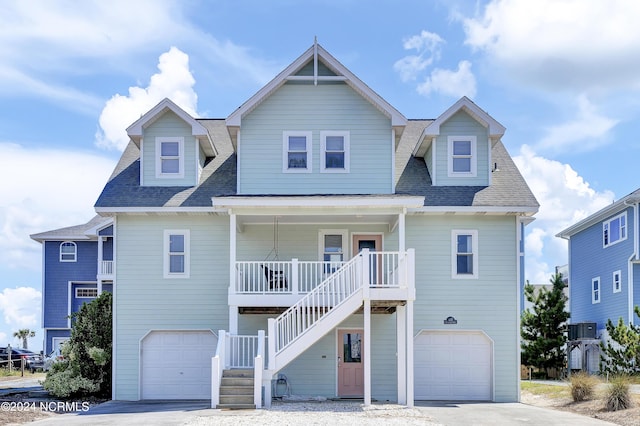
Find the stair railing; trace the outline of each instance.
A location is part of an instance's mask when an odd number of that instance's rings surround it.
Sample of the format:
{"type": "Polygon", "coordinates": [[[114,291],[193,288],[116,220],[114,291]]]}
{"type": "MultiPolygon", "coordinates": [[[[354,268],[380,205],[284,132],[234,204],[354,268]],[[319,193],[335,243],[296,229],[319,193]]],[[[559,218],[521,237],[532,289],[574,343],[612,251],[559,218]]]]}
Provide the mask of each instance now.
{"type": "Polygon", "coordinates": [[[215,355],[212,359],[212,368],[211,372],[212,376],[211,385],[211,408],[216,408],[220,401],[220,386],[226,362],[226,332],[223,330],[219,330],[218,337],[218,342],[215,355]]]}

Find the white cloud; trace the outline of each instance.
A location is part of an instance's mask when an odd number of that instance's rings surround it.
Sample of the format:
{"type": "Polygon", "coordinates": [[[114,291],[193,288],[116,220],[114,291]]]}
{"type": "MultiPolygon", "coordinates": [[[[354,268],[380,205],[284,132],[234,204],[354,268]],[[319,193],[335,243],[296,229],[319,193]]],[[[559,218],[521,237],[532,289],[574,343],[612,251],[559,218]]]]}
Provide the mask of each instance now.
{"type": "Polygon", "coordinates": [[[597,148],[609,142],[608,133],[619,121],[600,115],[584,94],[578,98],[576,116],[575,118],[565,123],[547,128],[547,136],[534,146],[538,150],[557,152],[570,151],[585,151],[597,148]]]}
{"type": "Polygon", "coordinates": [[[41,292],[31,287],[18,287],[16,288],[5,288],[0,295],[0,309],[3,313],[3,319],[7,325],[16,331],[23,328],[27,328],[32,329],[39,328],[41,315],[41,292]]]}
{"type": "Polygon", "coordinates": [[[83,223],[87,221],[95,214],[92,207],[116,164],[113,160],[87,153],[47,149],[27,149],[16,144],[0,143],[0,150],[3,154],[0,158],[0,198],[0,257],[3,265],[12,268],[24,268],[37,269],[41,264],[39,245],[28,238],[30,234],[83,223]]]}
{"type": "Polygon", "coordinates": [[[519,155],[514,157],[515,162],[540,204],[540,209],[534,222],[527,226],[526,247],[526,279],[535,284],[547,283],[554,271],[554,267],[567,263],[567,242],[554,236],[562,230],[613,202],[615,195],[610,191],[597,192],[569,165],[537,155],[529,146],[523,145],[519,155]]]}
{"type": "Polygon", "coordinates": [[[164,53],[160,56],[158,66],[159,72],[152,76],[149,84],[146,88],[136,87],[129,87],[129,96],[114,95],[106,104],[99,118],[100,129],[96,135],[96,145],[105,148],[115,148],[121,150],[125,148],[129,140],[126,132],[126,128],[163,99],[168,97],[192,116],[197,116],[197,95],[193,88],[195,81],[189,69],[189,56],[173,46],[169,51],[164,53]]]}
{"type": "Polygon", "coordinates": [[[625,0],[593,0],[586,2],[582,0],[494,0],[487,4],[481,15],[464,20],[466,39],[465,43],[488,54],[487,65],[506,76],[551,90],[562,90],[573,89],[582,92],[586,91],[618,88],[640,87],[640,44],[636,42],[640,37],[640,2],[632,2],[625,0]]]}
{"type": "Polygon", "coordinates": [[[404,50],[416,50],[417,54],[407,56],[397,61],[394,65],[394,69],[400,74],[402,81],[406,81],[415,80],[418,74],[423,71],[435,61],[440,58],[441,50],[441,45],[446,42],[437,34],[423,30],[419,35],[412,36],[404,40],[403,44],[404,50]]]}
{"type": "Polygon", "coordinates": [[[454,71],[450,70],[438,69],[433,70],[430,76],[425,79],[425,81],[418,86],[418,93],[427,96],[434,92],[457,98],[464,96],[475,97],[476,91],[476,80],[471,70],[471,62],[464,60],[459,62],[458,69],[454,71]]]}

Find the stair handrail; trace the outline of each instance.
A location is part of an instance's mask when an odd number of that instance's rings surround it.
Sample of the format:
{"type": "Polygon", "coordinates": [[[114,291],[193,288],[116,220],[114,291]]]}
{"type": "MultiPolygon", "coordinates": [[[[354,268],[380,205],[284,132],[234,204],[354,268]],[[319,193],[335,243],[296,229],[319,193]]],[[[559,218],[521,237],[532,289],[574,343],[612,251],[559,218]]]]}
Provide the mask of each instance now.
{"type": "Polygon", "coordinates": [[[212,376],[211,385],[211,408],[215,409],[220,402],[220,386],[225,365],[226,345],[226,334],[225,330],[219,330],[218,337],[218,341],[215,355],[212,358],[212,367],[211,372],[212,376]]]}
{"type": "Polygon", "coordinates": [[[269,336],[269,346],[273,345],[276,354],[298,339],[310,328],[362,287],[365,281],[362,277],[362,272],[368,270],[362,267],[363,259],[368,259],[369,252],[365,249],[323,280],[318,286],[308,293],[274,320],[273,337],[269,336]]]}

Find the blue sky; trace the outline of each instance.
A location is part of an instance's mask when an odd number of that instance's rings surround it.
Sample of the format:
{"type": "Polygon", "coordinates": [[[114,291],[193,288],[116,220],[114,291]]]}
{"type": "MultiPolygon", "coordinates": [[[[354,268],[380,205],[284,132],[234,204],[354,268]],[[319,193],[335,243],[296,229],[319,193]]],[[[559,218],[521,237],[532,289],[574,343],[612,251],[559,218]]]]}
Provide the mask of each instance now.
{"type": "Polygon", "coordinates": [[[197,117],[224,118],[314,43],[314,36],[330,53],[408,118],[435,118],[465,94],[507,128],[503,141],[542,205],[536,221],[527,227],[527,280],[546,284],[556,265],[567,263],[566,242],[553,237],[561,229],[635,190],[640,126],[640,3],[620,0],[404,1],[309,0],[234,1],[160,0],[63,1],[3,0],[0,18],[0,327],[0,345],[20,343],[11,334],[22,327],[38,331],[29,347],[41,349],[41,246],[28,238],[33,233],[84,223],[94,215],[92,207],[126,142],[124,129],[163,98],[169,97],[197,117]]]}

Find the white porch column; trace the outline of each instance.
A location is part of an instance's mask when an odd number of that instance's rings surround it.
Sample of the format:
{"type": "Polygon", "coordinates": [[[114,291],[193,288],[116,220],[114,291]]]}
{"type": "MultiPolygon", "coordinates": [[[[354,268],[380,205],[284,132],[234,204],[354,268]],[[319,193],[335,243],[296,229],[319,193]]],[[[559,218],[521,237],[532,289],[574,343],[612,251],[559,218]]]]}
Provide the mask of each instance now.
{"type": "Polygon", "coordinates": [[[396,311],[396,321],[397,325],[396,329],[397,337],[397,380],[398,404],[405,405],[407,404],[407,363],[406,353],[407,329],[406,325],[407,321],[406,314],[406,306],[397,306],[396,311]]]}
{"type": "Polygon", "coordinates": [[[236,269],[236,226],[237,224],[236,215],[229,210],[229,233],[230,231],[229,240],[230,243],[229,248],[229,256],[230,260],[229,269],[229,294],[235,293],[236,285],[237,274],[236,269]]]}
{"type": "Polygon", "coordinates": [[[407,407],[414,407],[414,311],[413,300],[408,300],[406,306],[407,332],[406,356],[407,360],[407,407]]]}
{"type": "Polygon", "coordinates": [[[237,335],[238,333],[238,315],[239,313],[238,306],[229,306],[229,333],[232,334],[237,335]]]}
{"type": "MultiPolygon", "coordinates": [[[[97,267],[98,269],[97,276],[101,277],[104,271],[102,270],[103,264],[103,252],[104,236],[98,236],[98,246],[97,267]]],[[[102,292],[102,287],[103,281],[99,278],[97,280],[97,291],[99,296],[102,292]]]]}
{"type": "Polygon", "coordinates": [[[406,241],[405,237],[406,233],[405,229],[405,225],[406,209],[403,209],[403,213],[399,214],[398,221],[398,246],[399,244],[398,251],[403,254],[406,249],[406,241]]]}
{"type": "Polygon", "coordinates": [[[364,356],[364,361],[363,365],[364,369],[364,406],[371,406],[371,349],[371,300],[367,297],[364,301],[364,346],[363,350],[364,356]]]}

